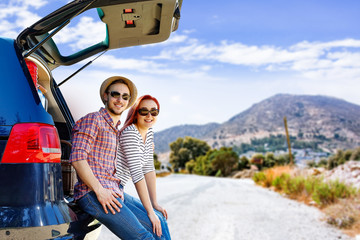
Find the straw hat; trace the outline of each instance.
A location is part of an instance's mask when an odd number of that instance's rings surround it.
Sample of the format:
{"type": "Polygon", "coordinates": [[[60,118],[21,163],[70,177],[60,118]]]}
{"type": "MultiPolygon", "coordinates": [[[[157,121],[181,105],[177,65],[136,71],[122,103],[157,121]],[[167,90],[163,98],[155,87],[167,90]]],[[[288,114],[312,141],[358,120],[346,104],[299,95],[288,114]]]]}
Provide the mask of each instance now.
{"type": "Polygon", "coordinates": [[[125,83],[128,87],[130,91],[130,96],[131,96],[130,100],[126,109],[132,106],[136,100],[137,96],[137,89],[134,83],[128,79],[124,77],[120,76],[114,76],[106,79],[102,84],[100,88],[100,96],[103,103],[105,104],[105,100],[103,96],[104,96],[105,91],[108,87],[112,83],[117,80],[121,80],[125,82],[125,83]]]}

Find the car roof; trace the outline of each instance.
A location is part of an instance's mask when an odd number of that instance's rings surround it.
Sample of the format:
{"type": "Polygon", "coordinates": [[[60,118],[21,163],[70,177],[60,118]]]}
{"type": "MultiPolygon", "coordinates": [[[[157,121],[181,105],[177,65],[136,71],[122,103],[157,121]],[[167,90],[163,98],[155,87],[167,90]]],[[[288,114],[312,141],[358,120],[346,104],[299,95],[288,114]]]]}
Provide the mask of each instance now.
{"type": "Polygon", "coordinates": [[[164,41],[170,36],[171,32],[176,30],[180,16],[180,11],[182,0],[94,0],[80,1],[76,0],[69,3],[46,16],[21,32],[16,39],[17,46],[21,49],[23,56],[28,56],[35,52],[36,54],[41,56],[47,63],[49,68],[53,69],[61,65],[70,65],[74,64],[100,52],[111,49],[148,44],[164,41]],[[102,41],[72,54],[67,56],[61,54],[57,45],[51,37],[68,24],[72,19],[90,9],[96,9],[100,19],[105,25],[106,38],[102,41]]]}

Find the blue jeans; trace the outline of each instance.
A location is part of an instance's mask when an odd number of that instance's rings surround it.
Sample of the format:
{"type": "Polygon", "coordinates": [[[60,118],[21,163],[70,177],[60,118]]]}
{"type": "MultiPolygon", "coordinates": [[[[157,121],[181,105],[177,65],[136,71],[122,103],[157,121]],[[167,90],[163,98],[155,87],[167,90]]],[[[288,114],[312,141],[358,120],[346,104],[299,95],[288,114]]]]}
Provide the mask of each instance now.
{"type": "Polygon", "coordinates": [[[124,194],[124,202],[120,198],[116,198],[122,205],[121,211],[114,214],[110,212],[106,214],[98,200],[95,193],[91,191],[78,200],[78,204],[82,210],[91,215],[103,224],[116,235],[123,240],[132,239],[158,239],[156,240],[171,239],[166,220],[161,213],[155,210],[155,211],[161,222],[162,230],[162,236],[158,237],[152,230],[152,224],[147,215],[147,213],[141,202],[137,199],[125,193],[124,194]]]}

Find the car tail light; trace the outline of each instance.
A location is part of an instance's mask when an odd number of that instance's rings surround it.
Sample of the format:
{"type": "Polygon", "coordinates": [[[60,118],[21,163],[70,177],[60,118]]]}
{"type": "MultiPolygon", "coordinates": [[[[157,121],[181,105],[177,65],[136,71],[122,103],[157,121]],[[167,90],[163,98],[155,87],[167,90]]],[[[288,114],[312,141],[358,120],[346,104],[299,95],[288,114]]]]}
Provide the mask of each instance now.
{"type": "Polygon", "coordinates": [[[14,126],[10,134],[4,153],[1,163],[41,163],[60,162],[61,152],[61,147],[59,138],[57,130],[54,126],[46,124],[38,123],[22,123],[14,125],[14,126]]]}
{"type": "Polygon", "coordinates": [[[29,60],[25,60],[26,64],[31,76],[33,81],[36,88],[38,88],[38,69],[37,65],[33,62],[29,60]]]}

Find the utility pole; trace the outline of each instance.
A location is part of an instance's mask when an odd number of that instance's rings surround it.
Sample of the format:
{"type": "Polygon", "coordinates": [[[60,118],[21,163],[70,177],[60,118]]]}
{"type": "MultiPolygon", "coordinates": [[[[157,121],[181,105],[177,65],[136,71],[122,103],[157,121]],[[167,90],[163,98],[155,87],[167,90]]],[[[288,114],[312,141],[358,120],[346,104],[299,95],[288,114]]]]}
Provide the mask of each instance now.
{"type": "Polygon", "coordinates": [[[290,165],[293,165],[294,164],[293,161],[291,149],[290,139],[288,131],[287,123],[287,119],[285,115],[284,119],[284,123],[286,134],[288,147],[289,151],[290,165]]]}

